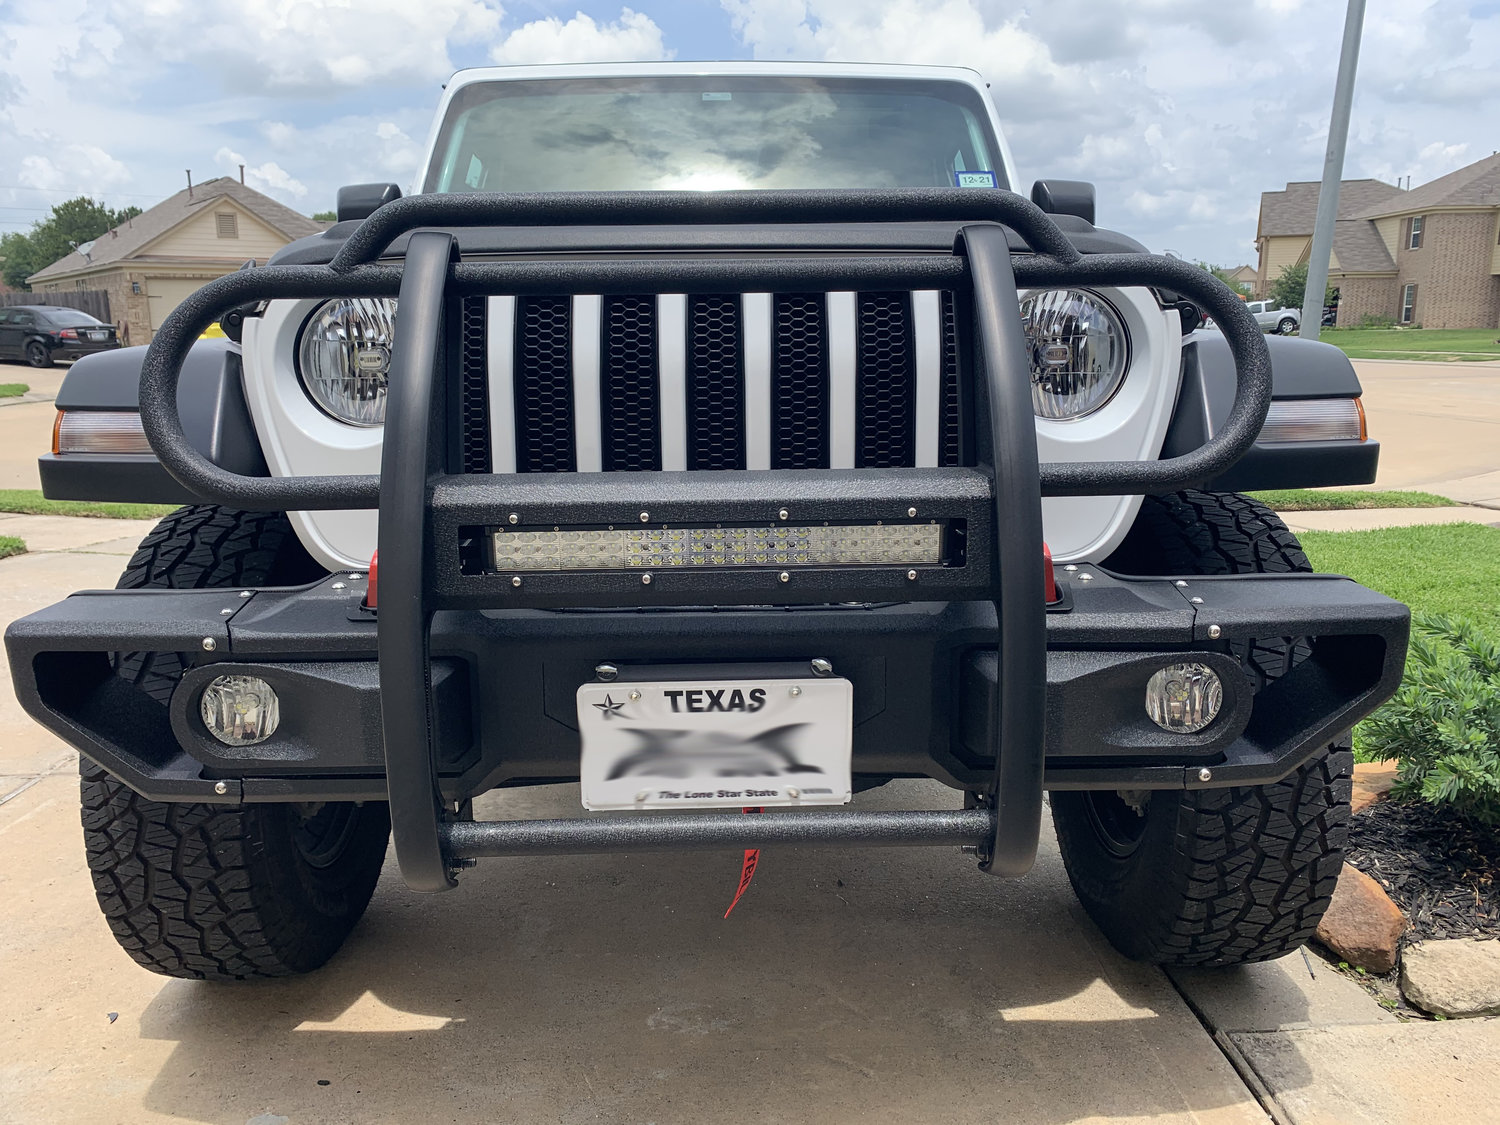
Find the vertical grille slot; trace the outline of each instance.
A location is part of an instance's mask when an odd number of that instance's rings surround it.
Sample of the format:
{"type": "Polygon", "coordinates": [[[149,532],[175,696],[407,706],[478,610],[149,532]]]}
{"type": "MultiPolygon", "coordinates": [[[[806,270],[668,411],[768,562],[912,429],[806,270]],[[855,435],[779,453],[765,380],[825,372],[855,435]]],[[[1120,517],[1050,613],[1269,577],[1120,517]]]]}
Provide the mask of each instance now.
{"type": "Polygon", "coordinates": [[[576,472],[576,457],[574,448],[571,343],[571,297],[526,297],[518,300],[516,336],[515,393],[517,453],[517,472],[576,472]]]}
{"type": "Polygon", "coordinates": [[[688,425],[688,470],[744,469],[746,465],[744,432],[743,351],[739,295],[696,295],[689,298],[687,397],[688,425]]]}
{"type": "Polygon", "coordinates": [[[856,415],[856,467],[895,467],[915,464],[914,371],[909,294],[895,292],[875,292],[858,294],[856,415]]]}
{"type": "Polygon", "coordinates": [[[959,466],[962,462],[962,447],[961,370],[955,299],[953,291],[943,291],[941,297],[942,323],[942,342],[940,396],[939,465],[946,467],[959,466]]]}
{"type": "Polygon", "coordinates": [[[487,332],[486,296],[468,296],[461,301],[460,387],[461,435],[461,458],[462,472],[468,474],[491,473],[491,458],[488,411],[487,332]]]}
{"type": "Polygon", "coordinates": [[[601,396],[603,419],[603,471],[654,471],[662,468],[659,421],[658,360],[656,337],[656,299],[654,295],[630,295],[605,298],[602,333],[601,396]]]}
{"type": "Polygon", "coordinates": [[[823,294],[782,294],[775,298],[772,400],[772,468],[829,468],[828,434],[829,430],[828,405],[829,399],[825,303],[823,294]]]}

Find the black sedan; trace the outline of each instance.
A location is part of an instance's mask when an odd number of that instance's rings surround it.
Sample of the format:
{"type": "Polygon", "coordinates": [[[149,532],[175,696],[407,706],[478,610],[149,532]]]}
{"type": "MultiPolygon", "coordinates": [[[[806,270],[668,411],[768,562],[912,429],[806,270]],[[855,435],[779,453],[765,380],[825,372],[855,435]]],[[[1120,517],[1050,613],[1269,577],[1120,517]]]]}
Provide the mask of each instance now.
{"type": "Polygon", "coordinates": [[[75,360],[86,354],[120,347],[115,327],[79,310],[67,307],[42,305],[0,307],[0,359],[24,360],[32,366],[40,368],[49,366],[56,360],[75,360]]]}

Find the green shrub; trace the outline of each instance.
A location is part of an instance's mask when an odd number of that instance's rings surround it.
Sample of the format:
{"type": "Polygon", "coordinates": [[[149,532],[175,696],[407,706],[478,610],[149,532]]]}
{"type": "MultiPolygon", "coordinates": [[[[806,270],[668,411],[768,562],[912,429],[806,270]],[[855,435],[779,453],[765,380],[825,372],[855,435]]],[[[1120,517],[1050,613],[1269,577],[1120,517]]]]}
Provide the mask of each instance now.
{"type": "Polygon", "coordinates": [[[1376,756],[1398,760],[1396,796],[1418,798],[1486,825],[1500,825],[1500,644],[1471,622],[1420,613],[1415,617],[1404,680],[1397,694],[1360,727],[1361,744],[1376,756]]]}
{"type": "Polygon", "coordinates": [[[1359,328],[1390,328],[1395,326],[1395,318],[1389,315],[1370,313],[1365,313],[1360,320],[1359,328]]]}

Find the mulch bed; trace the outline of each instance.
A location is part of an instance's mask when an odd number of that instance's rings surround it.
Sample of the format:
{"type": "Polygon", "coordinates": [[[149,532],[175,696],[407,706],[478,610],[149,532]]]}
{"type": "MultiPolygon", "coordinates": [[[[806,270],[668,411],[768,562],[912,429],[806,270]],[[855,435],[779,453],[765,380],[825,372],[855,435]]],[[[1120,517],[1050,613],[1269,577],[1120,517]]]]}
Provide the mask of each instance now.
{"type": "Polygon", "coordinates": [[[1500,831],[1481,827],[1420,802],[1402,802],[1386,799],[1353,816],[1347,861],[1380,883],[1407,916],[1410,926],[1406,941],[1463,937],[1500,938],[1500,831]]]}

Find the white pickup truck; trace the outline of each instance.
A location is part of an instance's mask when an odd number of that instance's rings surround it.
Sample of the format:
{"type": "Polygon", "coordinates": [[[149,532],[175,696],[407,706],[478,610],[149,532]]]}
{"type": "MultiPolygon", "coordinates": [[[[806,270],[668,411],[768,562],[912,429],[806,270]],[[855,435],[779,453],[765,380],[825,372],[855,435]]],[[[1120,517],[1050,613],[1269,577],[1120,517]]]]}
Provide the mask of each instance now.
{"type": "Polygon", "coordinates": [[[1278,302],[1271,300],[1247,302],[1248,310],[1263,330],[1281,335],[1291,335],[1300,329],[1300,310],[1280,307],[1278,302]]]}

